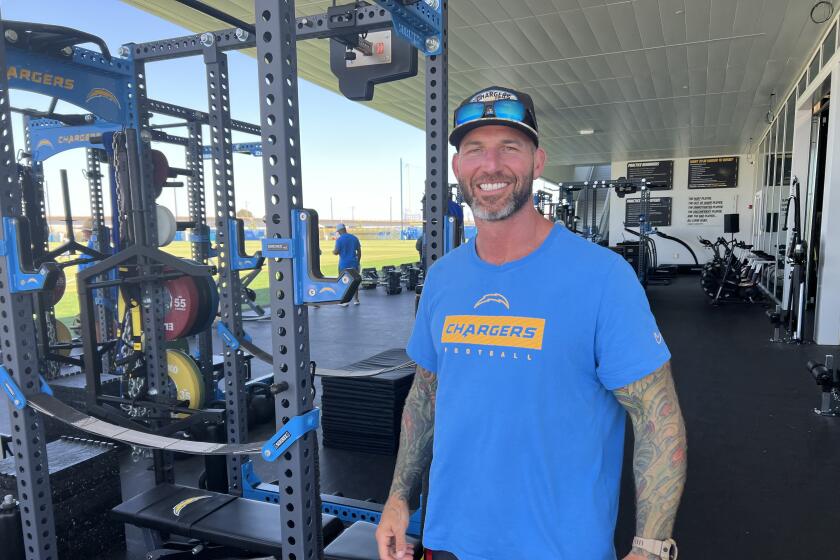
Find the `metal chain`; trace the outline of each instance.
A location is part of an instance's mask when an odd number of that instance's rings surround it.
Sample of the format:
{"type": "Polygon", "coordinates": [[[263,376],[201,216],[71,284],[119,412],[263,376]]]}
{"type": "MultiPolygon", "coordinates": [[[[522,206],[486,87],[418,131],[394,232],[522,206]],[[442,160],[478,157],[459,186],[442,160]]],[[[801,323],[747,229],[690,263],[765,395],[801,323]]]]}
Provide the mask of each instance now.
{"type": "Polygon", "coordinates": [[[118,132],[113,135],[112,147],[113,155],[114,174],[116,185],[116,191],[117,207],[119,211],[119,232],[121,246],[125,242],[128,234],[127,219],[127,208],[125,208],[122,193],[123,188],[121,154],[126,153],[122,149],[124,134],[118,132]]]}

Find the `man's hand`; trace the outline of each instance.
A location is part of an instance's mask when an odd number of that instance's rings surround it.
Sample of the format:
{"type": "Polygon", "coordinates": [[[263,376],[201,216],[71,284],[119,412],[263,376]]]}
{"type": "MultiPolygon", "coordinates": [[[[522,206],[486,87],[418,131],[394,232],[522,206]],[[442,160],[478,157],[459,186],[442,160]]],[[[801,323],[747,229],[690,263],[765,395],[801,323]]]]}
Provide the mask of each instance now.
{"type": "Polygon", "coordinates": [[[408,560],[413,558],[413,545],[406,542],[406,534],[409,518],[409,510],[406,501],[396,496],[390,496],[383,508],[383,512],[376,533],[376,537],[380,560],[408,560]]]}

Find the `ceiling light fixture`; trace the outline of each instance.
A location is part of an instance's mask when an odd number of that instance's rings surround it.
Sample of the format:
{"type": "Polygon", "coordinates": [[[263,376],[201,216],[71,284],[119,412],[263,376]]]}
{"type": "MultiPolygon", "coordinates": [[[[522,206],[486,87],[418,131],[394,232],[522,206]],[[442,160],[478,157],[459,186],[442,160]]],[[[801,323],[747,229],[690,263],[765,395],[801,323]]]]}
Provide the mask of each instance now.
{"type": "Polygon", "coordinates": [[[580,135],[591,135],[595,133],[594,129],[582,129],[578,131],[580,135]]]}
{"type": "Polygon", "coordinates": [[[680,15],[684,13],[684,10],[680,9],[675,11],[675,15],[680,15]]]}
{"type": "Polygon", "coordinates": [[[811,9],[810,14],[810,19],[816,24],[820,24],[824,23],[830,19],[833,13],[834,9],[833,5],[829,1],[821,0],[823,1],[816,2],[811,9]]]}

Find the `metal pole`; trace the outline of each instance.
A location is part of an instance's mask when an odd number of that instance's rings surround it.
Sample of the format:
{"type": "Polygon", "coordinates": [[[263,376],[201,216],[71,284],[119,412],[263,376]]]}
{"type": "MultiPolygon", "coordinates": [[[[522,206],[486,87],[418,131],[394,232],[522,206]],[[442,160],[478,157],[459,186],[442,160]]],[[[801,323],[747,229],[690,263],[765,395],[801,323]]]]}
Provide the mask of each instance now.
{"type": "MultiPolygon", "coordinates": [[[[9,399],[4,399],[8,408],[11,432],[14,436],[15,468],[18,496],[21,503],[21,519],[24,529],[24,542],[27,560],[37,560],[56,556],[57,545],[43,417],[30,407],[17,410],[9,399]]],[[[4,352],[3,366],[26,395],[38,393],[40,385],[39,377],[40,367],[35,328],[33,298],[29,292],[14,292],[8,281],[13,264],[10,255],[4,251],[0,258],[0,269],[3,275],[0,284],[0,308],[7,331],[3,334],[4,352]]],[[[0,75],[0,155],[0,216],[3,220],[21,218],[21,190],[17,175],[7,74],[3,71],[0,75]]],[[[7,68],[5,41],[0,41],[0,67],[7,68]]],[[[4,36],[4,24],[0,18],[0,37],[4,36]]],[[[3,242],[12,242],[1,230],[3,242]]]]}
{"type": "Polygon", "coordinates": [[[426,145],[426,164],[425,199],[423,211],[424,226],[424,269],[429,270],[436,260],[445,254],[444,227],[448,196],[448,172],[449,168],[447,143],[448,129],[448,0],[441,0],[441,24],[443,35],[442,54],[427,57],[425,73],[426,89],[425,115],[426,145]]]}
{"type": "MultiPolygon", "coordinates": [[[[303,208],[303,193],[301,172],[298,79],[294,0],[255,0],[257,54],[263,153],[263,179],[266,214],[266,237],[292,237],[292,210],[303,208]]],[[[275,397],[275,408],[278,428],[293,418],[312,410],[314,406],[314,379],[310,372],[308,308],[294,301],[294,278],[291,259],[268,259],[274,384],[287,384],[288,389],[275,397]]],[[[276,527],[283,533],[283,560],[314,560],[322,557],[322,532],[317,433],[303,435],[276,463],[279,482],[280,525],[276,527]]]]}
{"type": "Polygon", "coordinates": [[[404,159],[400,158],[400,236],[402,236],[402,232],[404,228],[404,213],[403,190],[403,160],[404,159]]]}
{"type": "MultiPolygon", "coordinates": [[[[229,221],[234,219],[236,208],[233,181],[230,104],[229,99],[229,75],[226,54],[213,46],[205,48],[204,57],[206,68],[213,168],[213,188],[216,193],[216,238],[220,254],[218,261],[219,279],[220,319],[238,340],[244,336],[242,324],[241,297],[241,282],[238,270],[234,270],[234,252],[238,250],[228,232],[229,221]]],[[[223,371],[227,405],[226,427],[227,441],[232,444],[247,441],[247,414],[244,361],[242,350],[225,348],[223,371]]],[[[242,495],[241,472],[242,458],[238,456],[228,456],[228,472],[229,492],[234,495],[242,495]]]]}
{"type": "Polygon", "coordinates": [[[72,212],[69,189],[69,183],[66,169],[60,169],[60,176],[64,205],[65,225],[66,229],[65,229],[67,241],[74,242],[75,240],[75,236],[73,230],[73,225],[72,212]]]}

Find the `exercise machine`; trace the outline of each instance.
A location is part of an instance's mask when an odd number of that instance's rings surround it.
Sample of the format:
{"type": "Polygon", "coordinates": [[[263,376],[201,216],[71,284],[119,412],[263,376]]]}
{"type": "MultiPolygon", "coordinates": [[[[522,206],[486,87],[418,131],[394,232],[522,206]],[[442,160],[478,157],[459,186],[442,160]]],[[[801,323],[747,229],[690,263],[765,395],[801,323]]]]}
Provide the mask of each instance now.
{"type": "Polygon", "coordinates": [[[834,355],[826,355],[824,363],[819,363],[813,360],[808,361],[806,366],[809,372],[821,389],[821,396],[820,407],[813,410],[818,415],[831,417],[840,416],[840,370],[835,369],[833,363],[834,355]]]}
{"type": "MultiPolygon", "coordinates": [[[[209,510],[238,511],[243,518],[264,520],[259,532],[272,534],[277,546],[269,552],[288,558],[320,557],[330,522],[320,515],[316,438],[310,433],[317,425],[318,412],[313,406],[306,304],[349,301],[360,279],[349,272],[335,279],[322,277],[317,257],[317,216],[302,207],[298,113],[296,40],[331,39],[332,67],[343,93],[353,99],[370,98],[375,84],[416,74],[418,50],[425,55],[427,130],[426,267],[431,266],[444,252],[445,193],[446,144],[437,140],[447,135],[447,86],[446,3],[395,3],[383,0],[374,5],[351,4],[332,7],[323,16],[296,18],[293,1],[255,0],[256,24],[123,47],[118,57],[77,47],[92,38],[78,32],[1,21],[0,125],[4,152],[14,154],[7,89],[21,85],[48,95],[56,90],[56,74],[65,86],[67,72],[86,69],[111,81],[92,96],[86,86],[60,92],[65,98],[107,122],[124,125],[103,143],[113,149],[116,194],[118,223],[112,229],[113,254],[79,273],[85,371],[90,415],[56,401],[40,378],[34,326],[25,318],[33,316],[33,294],[53,288],[57,275],[49,265],[36,269],[16,247],[21,245],[21,190],[16,165],[8,159],[0,168],[4,251],[0,259],[5,281],[0,288],[0,311],[20,319],[9,334],[3,381],[16,416],[12,424],[22,443],[15,448],[24,525],[45,528],[24,534],[29,559],[55,556],[54,520],[49,479],[38,473],[50,472],[39,415],[48,415],[100,435],[154,449],[155,489],[136,498],[151,506],[159,495],[183,498],[169,508],[124,508],[125,520],[151,529],[153,534],[176,533],[202,541],[188,552],[198,557],[211,547],[227,546],[260,552],[249,538],[248,525],[228,523],[234,514],[221,514],[211,528],[209,510]],[[200,116],[149,98],[145,78],[148,63],[186,56],[202,56],[207,72],[208,124],[213,162],[212,188],[216,189],[216,238],[221,247],[216,273],[219,289],[218,332],[224,345],[223,377],[226,386],[224,418],[227,443],[187,441],[174,436],[200,413],[181,404],[167,380],[165,284],[182,278],[205,279],[214,274],[205,254],[189,263],[166,254],[158,248],[154,154],[149,143],[164,132],[152,127],[151,114],[166,114],[186,121],[195,160],[201,159],[200,116]],[[240,223],[236,223],[231,166],[232,152],[226,50],[256,48],[260,88],[261,136],[267,219],[262,255],[244,253],[240,223]],[[248,443],[246,415],[240,271],[268,264],[274,370],[271,386],[279,431],[265,445],[248,443]],[[101,278],[112,270],[137,294],[142,332],[143,390],[137,398],[111,397],[100,392],[103,345],[95,333],[93,290],[113,287],[115,281],[101,278]],[[220,497],[206,490],[175,488],[172,451],[227,457],[228,491],[220,497]],[[274,460],[284,486],[277,504],[257,514],[242,499],[241,463],[248,453],[274,460]],[[368,54],[370,32],[391,31],[392,63],[364,65],[346,64],[368,54]],[[122,403],[152,411],[141,421],[120,414],[122,403]],[[50,73],[49,85],[31,80],[36,62],[41,76],[50,73]],[[163,521],[163,515],[179,517],[175,524],[163,521]]],[[[167,557],[157,541],[149,540],[152,557],[167,557]]],[[[188,168],[187,182],[201,180],[198,170],[188,168]]],[[[200,238],[207,231],[195,226],[200,238]]]]}

